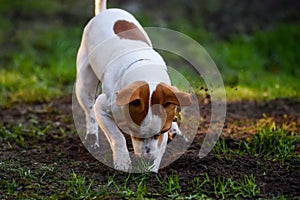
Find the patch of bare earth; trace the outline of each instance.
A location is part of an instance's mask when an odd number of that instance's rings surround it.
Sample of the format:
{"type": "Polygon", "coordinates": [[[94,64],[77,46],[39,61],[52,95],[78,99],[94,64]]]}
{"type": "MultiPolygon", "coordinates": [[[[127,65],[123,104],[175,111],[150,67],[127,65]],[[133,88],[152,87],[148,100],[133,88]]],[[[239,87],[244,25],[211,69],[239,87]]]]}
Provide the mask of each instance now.
{"type": "MultiPolygon", "coordinates": [[[[108,180],[108,175],[118,174],[114,178],[121,183],[126,178],[127,173],[118,172],[104,165],[91,156],[84,147],[75,130],[72,116],[71,97],[66,97],[49,103],[21,104],[8,109],[0,109],[1,125],[9,129],[18,124],[22,124],[25,128],[33,124],[40,127],[49,127],[44,135],[34,138],[26,138],[21,145],[14,142],[7,142],[0,144],[0,163],[7,163],[15,168],[21,167],[33,170],[45,166],[54,168],[54,172],[46,175],[45,179],[36,179],[39,185],[39,193],[43,196],[48,196],[52,194],[65,191],[67,186],[62,182],[68,179],[71,172],[84,175],[95,180],[98,186],[106,184],[108,180]]],[[[222,156],[218,157],[211,154],[201,159],[198,156],[202,138],[209,125],[210,111],[210,105],[200,99],[201,118],[198,133],[191,146],[180,158],[170,165],[160,170],[159,174],[160,178],[166,178],[172,174],[179,174],[182,193],[188,194],[198,188],[193,188],[188,184],[196,177],[202,177],[207,172],[210,178],[219,177],[231,178],[235,180],[242,178],[246,175],[255,177],[257,185],[260,189],[260,193],[257,197],[265,198],[282,195],[295,198],[300,197],[300,189],[299,185],[300,177],[300,160],[293,160],[283,163],[258,158],[250,156],[234,156],[229,160],[222,156]]],[[[291,131],[300,131],[300,103],[289,99],[277,99],[265,102],[246,101],[232,102],[228,103],[226,123],[222,135],[229,144],[233,144],[238,140],[256,134],[256,127],[270,118],[280,125],[287,124],[291,131]]],[[[11,180],[18,178],[18,172],[7,173],[0,170],[0,179],[11,180]]],[[[158,181],[152,173],[146,182],[150,189],[154,191],[158,181]]],[[[29,194],[31,189],[26,187],[26,183],[21,183],[17,189],[29,194]]],[[[5,188],[0,189],[0,197],[6,193],[5,188]]],[[[44,175],[36,172],[35,176],[40,178],[44,175]]]]}

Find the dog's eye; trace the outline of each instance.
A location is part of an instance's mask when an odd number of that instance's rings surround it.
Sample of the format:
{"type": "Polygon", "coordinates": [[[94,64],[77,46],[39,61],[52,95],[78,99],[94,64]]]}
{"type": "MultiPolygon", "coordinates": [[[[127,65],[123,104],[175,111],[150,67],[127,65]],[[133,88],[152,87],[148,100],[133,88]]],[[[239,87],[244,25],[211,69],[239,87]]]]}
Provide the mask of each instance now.
{"type": "Polygon", "coordinates": [[[165,104],[164,102],[163,107],[166,108],[172,104],[168,102],[166,103],[165,104]]]}
{"type": "Polygon", "coordinates": [[[137,107],[141,105],[141,101],[139,100],[135,100],[131,102],[130,101],[130,105],[137,107]]]}

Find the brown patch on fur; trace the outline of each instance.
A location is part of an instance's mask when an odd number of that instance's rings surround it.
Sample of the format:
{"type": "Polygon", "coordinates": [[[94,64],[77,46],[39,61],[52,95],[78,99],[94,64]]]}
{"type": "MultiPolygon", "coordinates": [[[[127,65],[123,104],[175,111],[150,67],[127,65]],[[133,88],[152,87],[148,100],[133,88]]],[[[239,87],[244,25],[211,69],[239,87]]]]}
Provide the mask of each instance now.
{"type": "Polygon", "coordinates": [[[133,23],[129,22],[125,20],[118,20],[114,25],[113,29],[115,34],[116,34],[122,39],[126,39],[143,41],[144,42],[149,46],[151,46],[144,33],[133,23]]]}
{"type": "Polygon", "coordinates": [[[134,140],[136,141],[143,142],[144,140],[144,138],[142,138],[136,137],[132,135],[131,137],[133,141],[134,140]]]}
{"type": "MultiPolygon", "coordinates": [[[[159,149],[161,145],[164,137],[164,134],[160,134],[157,138],[158,142],[158,147],[159,149]]],[[[155,137],[155,139],[156,139],[156,138],[155,137]]]]}
{"type": "Polygon", "coordinates": [[[133,83],[121,90],[117,92],[116,103],[119,106],[128,106],[130,116],[134,123],[138,124],[136,125],[141,125],[142,122],[146,116],[148,112],[149,106],[149,101],[150,91],[149,87],[147,83],[143,81],[138,81],[133,83]]]}
{"type": "MultiPolygon", "coordinates": [[[[151,98],[151,105],[159,104],[160,105],[164,108],[167,116],[166,117],[166,121],[161,130],[163,131],[168,130],[171,126],[176,113],[176,106],[186,106],[191,105],[191,98],[190,94],[183,92],[179,91],[176,87],[170,86],[164,83],[161,83],[157,85],[156,89],[153,93],[152,97],[151,98]]],[[[160,116],[162,116],[162,112],[163,112],[162,108],[160,109],[153,110],[153,114],[160,116]]]]}

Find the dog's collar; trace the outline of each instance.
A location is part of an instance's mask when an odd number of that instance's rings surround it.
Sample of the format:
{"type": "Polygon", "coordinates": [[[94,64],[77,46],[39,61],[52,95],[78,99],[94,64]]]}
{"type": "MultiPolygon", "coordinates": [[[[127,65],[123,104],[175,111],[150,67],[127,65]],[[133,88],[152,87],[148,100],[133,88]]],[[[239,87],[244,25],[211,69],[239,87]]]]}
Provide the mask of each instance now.
{"type": "MultiPolygon", "coordinates": [[[[153,136],[154,137],[158,137],[163,134],[170,131],[171,129],[171,127],[167,128],[169,129],[163,130],[153,136]]],[[[177,122],[177,118],[176,115],[172,121],[173,122],[177,122]]]]}
{"type": "Polygon", "coordinates": [[[170,84],[170,81],[169,76],[167,71],[167,67],[163,64],[150,59],[149,59],[140,58],[136,60],[129,64],[121,78],[121,85],[127,85],[136,81],[144,81],[148,83],[159,83],[164,82],[162,83],[170,84]]]}

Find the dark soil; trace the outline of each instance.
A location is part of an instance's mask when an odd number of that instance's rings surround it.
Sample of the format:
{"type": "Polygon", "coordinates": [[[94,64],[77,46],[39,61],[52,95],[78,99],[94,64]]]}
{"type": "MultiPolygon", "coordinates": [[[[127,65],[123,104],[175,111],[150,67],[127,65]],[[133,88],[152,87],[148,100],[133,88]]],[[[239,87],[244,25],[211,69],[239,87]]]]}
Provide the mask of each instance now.
{"type": "MultiPolygon", "coordinates": [[[[25,138],[24,143],[8,142],[0,144],[0,162],[10,163],[15,168],[21,167],[33,170],[46,166],[51,166],[55,168],[55,172],[47,178],[52,181],[39,182],[39,194],[45,196],[49,196],[54,193],[66,191],[66,186],[61,180],[68,180],[71,171],[93,178],[99,187],[107,183],[109,175],[115,175],[116,182],[122,183],[129,174],[116,171],[104,165],[91,156],[84,147],[80,139],[75,132],[72,116],[71,97],[67,97],[50,103],[39,103],[28,105],[21,104],[8,109],[2,109],[0,114],[1,124],[9,129],[18,124],[22,123],[24,127],[35,125],[41,127],[51,126],[44,136],[25,138]]],[[[234,156],[229,160],[223,156],[217,157],[211,154],[201,159],[197,155],[199,151],[201,139],[208,125],[209,113],[209,104],[200,103],[202,117],[199,132],[191,146],[180,158],[169,166],[160,170],[158,176],[165,179],[172,174],[179,174],[182,193],[188,194],[198,189],[188,185],[196,177],[202,177],[207,172],[210,178],[219,177],[231,178],[234,180],[242,178],[246,175],[256,177],[256,183],[260,189],[260,197],[266,198],[283,196],[295,198],[300,198],[300,164],[299,160],[293,160],[282,163],[250,156],[234,156]]],[[[222,135],[230,144],[241,138],[247,137],[255,133],[255,126],[261,122],[264,113],[280,124],[287,122],[295,124],[289,127],[298,133],[300,126],[300,104],[296,101],[285,99],[277,99],[268,102],[242,101],[229,103],[226,122],[222,135]]],[[[147,184],[151,190],[156,190],[155,186],[159,184],[154,174],[149,174],[147,184]]],[[[17,172],[11,174],[0,170],[0,179],[11,180],[18,176],[17,172]]],[[[21,185],[17,189],[25,193],[30,193],[30,189],[21,185]]],[[[0,187],[0,197],[7,192],[0,187]]],[[[43,177],[43,174],[36,174],[35,176],[43,177]]],[[[207,188],[208,191],[214,188],[207,188]]]]}

